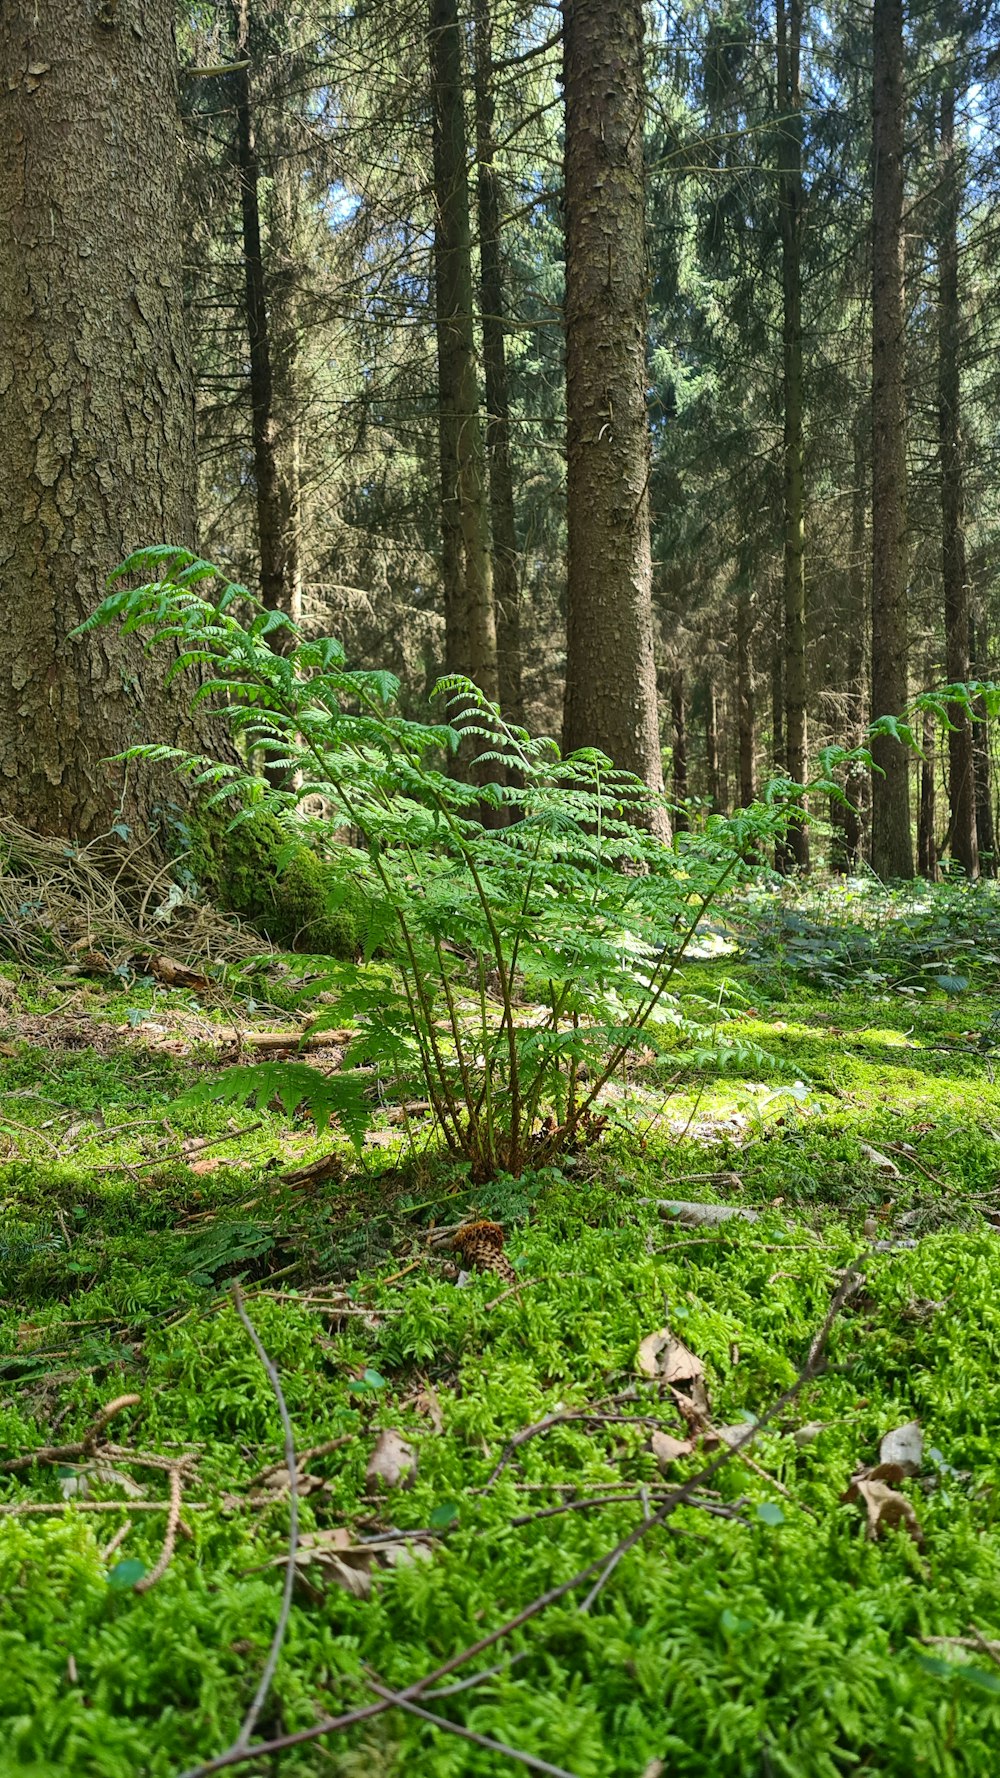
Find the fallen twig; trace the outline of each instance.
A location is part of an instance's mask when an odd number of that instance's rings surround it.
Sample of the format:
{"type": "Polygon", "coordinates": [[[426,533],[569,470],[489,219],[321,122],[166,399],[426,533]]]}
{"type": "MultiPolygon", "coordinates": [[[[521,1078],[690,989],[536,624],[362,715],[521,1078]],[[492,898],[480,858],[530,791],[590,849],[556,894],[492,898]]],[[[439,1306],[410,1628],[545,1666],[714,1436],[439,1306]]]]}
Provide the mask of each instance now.
{"type": "Polygon", "coordinates": [[[168,1567],[173,1555],[181,1516],[183,1464],[175,1463],[170,1471],[170,1501],[163,1543],[160,1555],[154,1567],[135,1583],[134,1592],[141,1593],[150,1590],[162,1576],[168,1567]]]}
{"type": "Polygon", "coordinates": [[[37,1463],[58,1463],[82,1457],[93,1457],[100,1436],[112,1418],[127,1407],[139,1405],[142,1398],[134,1393],[116,1398],[105,1407],[85,1433],[82,1439],[69,1444],[44,1446],[18,1457],[0,1463],[0,1473],[17,1473],[31,1467],[37,1463]]]}
{"type": "Polygon", "coordinates": [[[639,1426],[646,1425],[662,1427],[662,1416],[616,1414],[586,1409],[562,1411],[549,1415],[514,1434],[505,1447],[494,1469],[484,1484],[471,1492],[478,1494],[489,1491],[510,1460],[516,1450],[529,1440],[559,1424],[575,1423],[596,1424],[608,1423],[639,1426]]]}
{"type": "Polygon", "coordinates": [[[574,1774],[541,1758],[480,1734],[462,1725],[428,1711],[403,1694],[389,1690],[370,1676],[366,1676],[366,1683],[391,1707],[398,1707],[435,1726],[492,1752],[496,1752],[529,1768],[554,1778],[574,1778],[574,1774]]]}

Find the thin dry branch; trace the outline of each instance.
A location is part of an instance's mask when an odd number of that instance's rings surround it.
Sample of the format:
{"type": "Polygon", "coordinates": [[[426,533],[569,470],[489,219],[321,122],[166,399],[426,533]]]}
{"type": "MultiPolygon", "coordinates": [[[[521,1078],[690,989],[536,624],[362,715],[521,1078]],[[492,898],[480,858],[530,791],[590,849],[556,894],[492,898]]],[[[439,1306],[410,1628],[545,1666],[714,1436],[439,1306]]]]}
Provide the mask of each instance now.
{"type": "Polygon", "coordinates": [[[93,1457],[100,1436],[112,1418],[127,1407],[139,1405],[142,1398],[134,1393],[116,1398],[105,1407],[85,1433],[81,1440],[66,1444],[44,1446],[15,1458],[0,1463],[0,1473],[17,1473],[27,1469],[38,1463],[59,1463],[85,1457],[93,1457]]]}
{"type": "Polygon", "coordinates": [[[367,1676],[367,1683],[389,1706],[400,1708],[426,1722],[483,1748],[496,1753],[552,1778],[574,1778],[574,1774],[539,1757],[471,1730],[464,1726],[425,1709],[407,1697],[385,1687],[371,1676],[367,1676]]]}

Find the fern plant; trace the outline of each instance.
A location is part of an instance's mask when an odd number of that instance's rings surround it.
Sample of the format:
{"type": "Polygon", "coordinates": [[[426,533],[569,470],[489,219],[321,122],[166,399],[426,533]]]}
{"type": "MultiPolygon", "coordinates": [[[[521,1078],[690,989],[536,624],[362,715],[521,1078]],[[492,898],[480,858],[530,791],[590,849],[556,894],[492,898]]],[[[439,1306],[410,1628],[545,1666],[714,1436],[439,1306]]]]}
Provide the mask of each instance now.
{"type": "Polygon", "coordinates": [[[304,639],[283,615],[265,610],[211,564],[177,548],[162,546],[135,552],[111,579],[141,575],[142,585],[112,591],[84,628],[117,622],[176,654],[170,671],[196,674],[195,692],[238,739],[241,766],[152,744],[132,749],[127,757],[173,762],[217,802],[235,802],[234,824],[265,806],[284,825],[292,849],[306,838],[328,859],[345,895],[362,890],[369,913],[365,961],[377,950],[392,968],[313,981],[308,992],[336,1000],[317,1012],[311,1030],[352,1020],[358,1029],[338,1075],[325,1076],[301,1062],[231,1070],[210,1088],[215,1097],[311,1103],[321,1120],[335,1115],[359,1145],[379,1092],[427,1098],[444,1142],[477,1181],[547,1163],[596,1131],[603,1091],[639,1044],[670,1072],[716,1053],[716,1039],[686,1017],[675,991],[675,971],[719,890],[760,867],[747,863],[783,833],[802,796],[786,779],[769,786],[762,801],[732,817],[710,815],[700,832],[665,846],[651,834],[652,793],[595,749],[562,757],[555,743],[510,725],[469,680],[450,675],[435,688],[446,720],[435,724],[408,720],[397,710],[398,683],[390,673],[349,668],[339,642],[304,639]],[[446,770],[458,747],[478,749],[474,790],[446,770]]]}

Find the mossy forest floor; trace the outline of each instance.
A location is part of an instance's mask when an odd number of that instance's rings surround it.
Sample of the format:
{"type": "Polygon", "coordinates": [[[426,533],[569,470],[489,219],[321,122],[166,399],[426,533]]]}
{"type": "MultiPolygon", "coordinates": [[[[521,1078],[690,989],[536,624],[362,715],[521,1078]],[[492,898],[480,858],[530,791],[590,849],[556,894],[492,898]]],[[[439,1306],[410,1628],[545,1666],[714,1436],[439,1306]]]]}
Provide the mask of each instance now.
{"type": "MultiPolygon", "coordinates": [[[[681,1075],[668,1102],[642,1069],[618,1090],[611,1129],[572,1165],[475,1189],[429,1147],[414,1156],[399,1109],[388,1102],[362,1154],[284,1113],[178,1108],[180,1092],[221,1062],[226,1032],[289,1029],[301,956],[201,991],[4,964],[0,986],[0,1778],[170,1778],[229,1747],[253,1698],[279,1614],[290,1520],[281,1423],[272,1386],[233,1304],[233,1279],[280,1377],[300,1455],[302,1551],[288,1633],[254,1738],[274,1738],[411,1684],[613,1548],[714,1455],[709,1449],[660,1465],[651,1435],[687,1436],[672,1391],[638,1367],[641,1342],[667,1327],[700,1362],[714,1425],[750,1425],[796,1380],[845,1270],[864,1253],[864,1278],[831,1327],[821,1372],[700,1490],[626,1554],[439,1683],[423,1708],[578,1778],[994,1774],[1000,1765],[1000,1086],[994,1078],[1000,898],[991,888],[885,901],[857,925],[845,897],[770,904],[741,954],[685,964],[680,991],[753,1049],[720,1071],[681,1075]],[[474,1213],[502,1222],[519,1289],[486,1272],[457,1278],[453,1255],[429,1235],[474,1213]],[[883,1436],[916,1420],[923,1436],[917,1471],[868,1482],[873,1512],[893,1494],[875,1538],[851,1477],[878,1463],[883,1436]],[[725,1202],[758,1212],[756,1220],[682,1226],[656,1199],[725,1202]],[[402,1486],[365,1479],[376,1443],[390,1429],[416,1458],[402,1486]],[[519,1445],[490,1484],[509,1439],[537,1421],[577,1409],[605,1418],[562,1419],[519,1445]],[[183,1481],[181,1524],[168,1565],[162,1563],[173,1474],[183,1481]],[[96,1431],[102,1409],[135,1396],[96,1431]]],[[[251,1776],[485,1778],[524,1767],[399,1709],[233,1769],[251,1776]]]]}

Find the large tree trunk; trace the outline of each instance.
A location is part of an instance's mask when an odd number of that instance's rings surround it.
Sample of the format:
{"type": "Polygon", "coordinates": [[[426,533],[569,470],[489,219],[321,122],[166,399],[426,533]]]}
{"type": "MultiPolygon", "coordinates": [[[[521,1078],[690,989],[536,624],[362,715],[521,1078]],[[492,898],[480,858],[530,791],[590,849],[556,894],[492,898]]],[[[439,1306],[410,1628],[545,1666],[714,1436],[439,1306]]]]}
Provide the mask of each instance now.
{"type": "MultiPolygon", "coordinates": [[[[852,749],[864,747],[867,735],[868,575],[867,520],[867,447],[870,421],[866,407],[858,410],[853,436],[853,482],[851,494],[851,534],[848,576],[845,649],[844,728],[841,743],[852,749]]],[[[870,792],[868,769],[861,761],[847,767],[844,788],[846,803],[833,802],[830,814],[834,830],[830,866],[837,873],[854,873],[864,860],[867,810],[870,792]]]]}
{"type": "MultiPolygon", "coordinates": [[[[961,186],[955,140],[955,91],[953,70],[941,98],[941,220],[939,246],[938,402],[942,524],[942,551],[947,680],[954,685],[969,679],[969,592],[966,560],[959,345],[960,321],[958,232],[961,186]]],[[[972,723],[967,706],[956,702],[949,705],[948,767],[951,855],[971,879],[979,875],[972,723]]]]}
{"type": "MultiPolygon", "coordinates": [[[[873,210],[873,329],[872,716],[901,716],[908,698],[907,647],[907,554],[903,270],[904,41],[902,0],[874,0],[873,139],[874,165],[873,210]]],[[[878,736],[871,747],[876,768],[872,786],[872,861],[875,872],[884,879],[913,877],[908,758],[905,748],[890,736],[878,736]]]]}
{"type": "Polygon", "coordinates": [[[0,385],[5,419],[0,431],[0,555],[4,616],[0,643],[0,797],[5,812],[40,830],[88,839],[118,821],[142,831],[154,806],[184,795],[173,775],[108,762],[108,757],[141,740],[196,745],[182,684],[164,689],[161,662],[146,660],[139,640],[109,628],[71,641],[67,634],[99,602],[107,573],[134,547],[154,540],[193,544],[195,523],[194,408],[182,303],[175,92],[176,60],[171,0],[98,8],[88,0],[9,0],[0,10],[0,87],[6,100],[0,154],[0,385]]]}
{"type": "Polygon", "coordinates": [[[435,222],[434,259],[438,357],[443,559],[445,586],[446,663],[449,671],[467,674],[494,701],[498,696],[497,645],[485,462],[474,339],[470,208],[462,49],[457,0],[430,0],[429,39],[434,126],[433,149],[435,222]]]}
{"type": "Polygon", "coordinates": [[[568,480],[567,656],[564,737],[567,750],[596,745],[658,792],[663,789],[653,632],[649,503],[650,440],[646,406],[645,356],[647,288],[643,147],[644,91],[642,60],[643,10],[641,0],[564,0],[566,280],[568,480]]]}
{"type": "Polygon", "coordinates": [[[483,357],[487,414],[486,437],[493,553],[493,587],[496,615],[499,692],[503,714],[518,724],[524,724],[521,647],[519,558],[516,538],[509,395],[504,324],[505,297],[501,240],[501,188],[495,161],[492,16],[490,0],[475,0],[475,75],[477,183],[480,250],[483,357]]]}
{"type": "Polygon", "coordinates": [[[723,812],[724,798],[720,765],[718,696],[714,679],[709,678],[705,687],[705,716],[706,770],[708,795],[713,812],[723,812]]]}
{"type": "MultiPolygon", "coordinates": [[[[785,757],[788,774],[797,783],[805,783],[807,767],[807,698],[804,518],[805,498],[803,420],[803,357],[801,267],[803,191],[800,62],[803,0],[777,0],[777,63],[779,210],[782,246],[784,447],[783,452],[784,519],[783,573],[785,652],[785,757]]],[[[804,821],[796,821],[789,830],[787,856],[801,870],[809,869],[809,833],[804,821]]]]}

